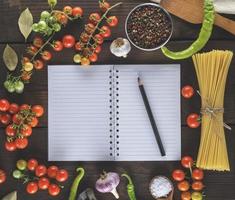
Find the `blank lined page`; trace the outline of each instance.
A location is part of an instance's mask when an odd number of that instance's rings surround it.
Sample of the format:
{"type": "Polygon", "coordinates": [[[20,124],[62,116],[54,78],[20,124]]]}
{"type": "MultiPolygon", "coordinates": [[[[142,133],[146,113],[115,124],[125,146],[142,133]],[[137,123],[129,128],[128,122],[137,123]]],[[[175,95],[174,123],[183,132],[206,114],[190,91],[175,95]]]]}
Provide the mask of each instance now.
{"type": "Polygon", "coordinates": [[[118,138],[117,142],[117,152],[115,160],[124,161],[150,161],[179,160],[181,157],[181,133],[180,110],[180,65],[146,65],[130,66],[114,66],[118,71],[119,96],[118,100],[118,120],[119,131],[116,133],[118,138]],[[139,90],[137,81],[138,73],[141,73],[141,79],[143,80],[146,93],[155,119],[160,135],[164,147],[166,152],[166,156],[162,157],[159,150],[144,104],[144,103],[139,90]]]}
{"type": "Polygon", "coordinates": [[[91,69],[83,69],[79,66],[48,66],[48,84],[49,132],[49,161],[95,161],[112,160],[110,153],[110,146],[109,127],[110,121],[109,117],[110,107],[110,77],[109,79],[110,71],[114,66],[92,66],[91,69]]]}

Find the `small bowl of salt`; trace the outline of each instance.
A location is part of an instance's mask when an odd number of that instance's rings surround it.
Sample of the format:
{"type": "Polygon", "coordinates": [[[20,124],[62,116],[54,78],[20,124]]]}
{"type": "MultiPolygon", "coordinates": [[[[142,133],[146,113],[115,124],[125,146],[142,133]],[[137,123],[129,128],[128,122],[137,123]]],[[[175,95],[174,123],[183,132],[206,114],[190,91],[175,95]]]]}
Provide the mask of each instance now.
{"type": "Polygon", "coordinates": [[[172,183],[167,177],[163,176],[155,176],[151,181],[149,187],[150,192],[154,199],[159,200],[172,200],[173,198],[173,194],[174,188],[172,183]]]}

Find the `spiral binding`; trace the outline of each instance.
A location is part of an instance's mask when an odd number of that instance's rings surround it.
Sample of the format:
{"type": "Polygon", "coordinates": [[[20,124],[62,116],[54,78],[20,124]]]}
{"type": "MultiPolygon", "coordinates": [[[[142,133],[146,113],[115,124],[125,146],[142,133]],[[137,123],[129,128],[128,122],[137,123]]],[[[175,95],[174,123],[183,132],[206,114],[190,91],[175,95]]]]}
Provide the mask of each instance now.
{"type": "Polygon", "coordinates": [[[110,129],[109,132],[109,136],[110,140],[109,138],[110,148],[110,155],[112,158],[115,154],[115,148],[113,147],[114,141],[114,131],[115,129],[113,127],[115,123],[115,115],[114,117],[115,110],[113,98],[114,96],[113,90],[114,92],[113,78],[114,76],[113,71],[114,70],[110,69],[109,74],[109,79],[110,83],[109,81],[110,88],[109,86],[109,91],[110,101],[109,99],[110,104],[110,108],[109,117],[110,121],[109,128],[110,129]]]}

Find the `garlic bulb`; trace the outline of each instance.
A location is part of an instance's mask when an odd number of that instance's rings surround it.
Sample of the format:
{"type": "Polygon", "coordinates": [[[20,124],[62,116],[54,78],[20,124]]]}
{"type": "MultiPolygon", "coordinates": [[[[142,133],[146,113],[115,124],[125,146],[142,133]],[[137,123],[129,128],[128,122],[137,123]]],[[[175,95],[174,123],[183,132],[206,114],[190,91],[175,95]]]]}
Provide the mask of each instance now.
{"type": "Polygon", "coordinates": [[[117,38],[117,39],[113,41],[110,47],[110,49],[111,53],[118,57],[124,57],[124,58],[128,56],[126,55],[130,52],[131,48],[130,42],[127,39],[123,38],[117,38]]]}

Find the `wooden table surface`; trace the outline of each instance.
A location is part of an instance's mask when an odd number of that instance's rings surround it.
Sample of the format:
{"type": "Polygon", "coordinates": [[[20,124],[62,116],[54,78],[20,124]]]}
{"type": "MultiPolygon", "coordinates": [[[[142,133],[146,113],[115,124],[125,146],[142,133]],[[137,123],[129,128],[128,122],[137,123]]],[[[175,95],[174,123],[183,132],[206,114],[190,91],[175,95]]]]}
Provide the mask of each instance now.
{"type": "MultiPolygon", "coordinates": [[[[3,127],[0,127],[0,168],[6,170],[8,175],[6,183],[0,185],[0,197],[13,190],[17,190],[19,195],[19,200],[41,200],[56,199],[61,200],[68,199],[69,189],[75,174],[75,170],[77,166],[83,166],[86,171],[86,175],[80,186],[83,189],[94,186],[95,181],[102,170],[122,172],[127,171],[133,178],[136,188],[137,199],[147,200],[152,199],[148,190],[148,185],[151,179],[157,175],[164,175],[170,177],[171,172],[176,168],[180,166],[179,162],[69,162],[47,163],[48,140],[47,139],[48,135],[47,112],[44,117],[40,121],[40,127],[33,129],[33,134],[30,140],[29,146],[26,150],[14,152],[7,152],[4,148],[5,135],[3,127]],[[15,166],[15,162],[21,158],[26,159],[35,158],[45,164],[56,164],[68,170],[70,175],[63,192],[56,198],[49,197],[46,192],[39,192],[35,195],[30,196],[25,193],[25,186],[15,180],[10,176],[15,166]]],[[[230,132],[226,131],[226,135],[230,162],[231,166],[231,172],[227,173],[209,172],[205,172],[206,200],[235,200],[235,102],[235,60],[233,60],[229,73],[227,84],[225,99],[225,121],[234,129],[230,132]]],[[[22,10],[29,7],[37,21],[41,11],[47,8],[47,0],[2,0],[0,4],[0,50],[1,56],[6,43],[11,44],[17,51],[19,56],[23,53],[27,45],[19,32],[17,24],[18,17],[22,10]]],[[[112,14],[117,15],[120,21],[118,28],[113,29],[111,38],[105,42],[98,64],[145,64],[172,63],[172,61],[163,56],[160,51],[150,52],[144,52],[133,48],[127,59],[122,59],[112,56],[109,50],[110,42],[117,37],[125,37],[124,26],[125,19],[129,11],[135,6],[145,1],[139,0],[125,0],[123,5],[112,11],[112,14]]],[[[8,94],[2,86],[6,76],[6,71],[2,59],[0,59],[0,98],[6,98],[17,103],[42,104],[47,109],[48,92],[47,89],[47,70],[45,69],[34,74],[31,84],[27,85],[25,91],[22,95],[8,94]]],[[[182,137],[182,155],[191,155],[196,158],[199,145],[200,135],[200,129],[191,129],[186,126],[185,120],[188,114],[194,112],[198,113],[200,108],[200,98],[195,95],[192,99],[186,100],[182,98],[181,103],[182,137]]],[[[193,25],[185,22],[173,16],[174,28],[174,34],[168,46],[172,49],[183,49],[191,44],[197,36],[200,29],[200,25],[193,25]]],[[[83,21],[78,24],[71,24],[55,37],[59,39],[66,33],[73,33],[78,39],[79,33],[87,19],[88,14],[97,9],[98,3],[94,0],[59,0],[58,7],[61,8],[66,4],[74,6],[77,5],[84,8],[85,15],[83,21]]],[[[227,49],[235,51],[235,41],[233,36],[219,28],[215,27],[211,40],[205,47],[204,51],[215,49],[227,49]]],[[[186,60],[175,63],[181,63],[181,85],[191,84],[197,89],[198,86],[191,58],[186,60]]],[[[61,53],[53,54],[54,57],[50,64],[72,64],[73,50],[66,50],[61,53]]],[[[118,188],[120,195],[120,199],[127,200],[126,183],[122,182],[118,188]]],[[[99,200],[115,199],[109,194],[104,194],[96,193],[99,200]]],[[[176,191],[175,196],[176,200],[180,199],[179,195],[176,191]]],[[[110,0],[112,4],[118,1],[110,0]]],[[[28,41],[32,41],[32,34],[28,41]]]]}

